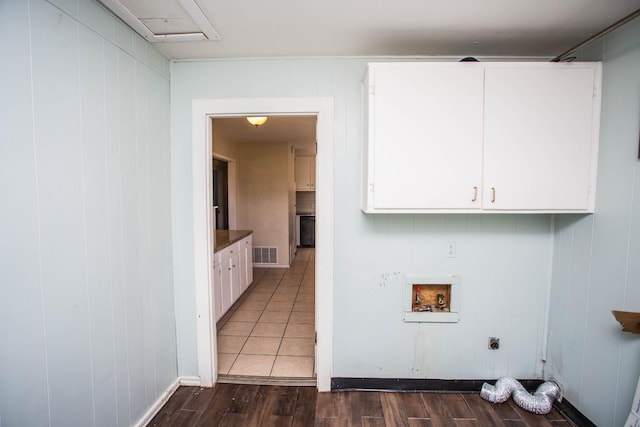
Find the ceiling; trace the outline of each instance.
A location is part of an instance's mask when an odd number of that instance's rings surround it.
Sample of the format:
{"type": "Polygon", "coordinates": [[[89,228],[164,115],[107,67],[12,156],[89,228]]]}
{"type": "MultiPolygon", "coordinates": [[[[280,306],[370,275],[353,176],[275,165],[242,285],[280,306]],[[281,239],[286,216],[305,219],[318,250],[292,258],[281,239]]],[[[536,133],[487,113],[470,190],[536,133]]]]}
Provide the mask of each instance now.
{"type": "Polygon", "coordinates": [[[378,0],[274,0],[268,1],[246,0],[99,0],[172,59],[315,56],[404,56],[489,57],[493,56],[554,57],[640,8],[640,0],[401,0],[394,2],[378,0]]]}
{"type": "MultiPolygon", "coordinates": [[[[549,59],[561,54],[640,8],[640,0],[400,0],[392,3],[388,0],[227,0],[98,0],[168,57],[174,60],[216,58],[378,56],[433,56],[459,58],[473,56],[482,59],[493,57],[538,57],[549,59]]],[[[239,143],[250,141],[281,141],[293,143],[299,153],[315,154],[315,117],[272,117],[260,128],[252,128],[244,118],[215,119],[213,133],[239,143]]]]}
{"type": "Polygon", "coordinates": [[[316,155],[316,116],[270,116],[262,126],[255,127],[248,122],[245,117],[219,118],[213,118],[213,136],[214,152],[216,137],[234,143],[261,142],[261,143],[282,142],[291,143],[297,154],[306,155],[316,155]]]}

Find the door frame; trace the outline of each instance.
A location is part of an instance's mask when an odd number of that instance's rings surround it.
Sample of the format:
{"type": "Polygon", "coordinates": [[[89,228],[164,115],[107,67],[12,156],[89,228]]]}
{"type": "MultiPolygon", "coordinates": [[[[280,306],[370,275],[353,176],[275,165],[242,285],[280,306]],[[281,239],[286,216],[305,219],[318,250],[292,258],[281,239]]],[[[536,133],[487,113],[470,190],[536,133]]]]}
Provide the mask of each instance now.
{"type": "Polygon", "coordinates": [[[327,97],[312,98],[250,98],[204,99],[192,101],[192,160],[194,280],[196,312],[198,370],[201,386],[210,387],[217,382],[217,343],[213,295],[210,284],[213,280],[213,235],[211,226],[212,182],[212,135],[211,118],[220,117],[256,115],[308,115],[317,117],[316,198],[316,234],[315,307],[317,343],[316,356],[317,387],[319,391],[330,391],[333,359],[333,199],[334,190],[333,173],[334,149],[333,143],[334,123],[333,98],[327,97]]]}
{"type": "Polygon", "coordinates": [[[212,152],[212,158],[215,158],[227,162],[228,199],[227,201],[228,205],[228,221],[229,229],[233,229],[237,228],[237,218],[236,214],[237,210],[236,189],[236,159],[227,156],[212,152]]]}

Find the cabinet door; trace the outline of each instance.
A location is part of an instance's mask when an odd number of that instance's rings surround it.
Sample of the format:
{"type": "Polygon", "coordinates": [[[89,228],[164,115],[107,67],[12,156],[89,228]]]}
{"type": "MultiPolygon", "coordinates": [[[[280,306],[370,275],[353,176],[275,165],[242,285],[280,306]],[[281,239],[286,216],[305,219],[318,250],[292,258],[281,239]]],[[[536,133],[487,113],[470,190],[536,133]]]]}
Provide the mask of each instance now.
{"type": "Polygon", "coordinates": [[[223,284],[222,279],[222,269],[220,264],[216,264],[214,267],[214,280],[212,284],[213,286],[213,292],[212,292],[214,300],[215,314],[216,322],[220,319],[224,313],[223,306],[222,288],[223,284]]]}
{"type": "Polygon", "coordinates": [[[252,240],[252,236],[248,236],[246,240],[246,251],[247,273],[247,287],[252,284],[253,280],[253,259],[252,257],[253,253],[252,240]]]}
{"type": "Polygon", "coordinates": [[[296,191],[315,191],[315,156],[299,156],[295,158],[295,169],[296,191]]]}
{"type": "Polygon", "coordinates": [[[222,314],[226,313],[234,302],[232,298],[232,264],[231,259],[227,258],[222,261],[221,266],[221,288],[222,314]]]}
{"type": "Polygon", "coordinates": [[[592,186],[595,178],[597,134],[594,130],[594,108],[599,108],[594,99],[594,87],[597,75],[596,67],[577,64],[557,64],[538,67],[534,65],[525,66],[487,67],[485,77],[485,102],[484,209],[525,210],[584,210],[593,209],[592,186]]]}
{"type": "Polygon", "coordinates": [[[431,64],[375,64],[369,68],[368,163],[368,207],[373,211],[448,209],[479,209],[481,205],[483,102],[483,69],[475,64],[431,64]]]}
{"type": "Polygon", "coordinates": [[[316,166],[315,157],[309,157],[309,174],[308,179],[309,183],[309,187],[311,191],[315,191],[316,171],[316,166]]]}
{"type": "Polygon", "coordinates": [[[239,275],[240,289],[240,293],[242,293],[246,290],[248,286],[247,263],[247,250],[246,245],[243,241],[238,253],[239,259],[239,275]]]}
{"type": "Polygon", "coordinates": [[[239,252],[239,263],[240,267],[239,271],[240,277],[241,292],[244,292],[249,286],[252,282],[253,278],[252,255],[251,237],[250,236],[242,240],[239,252]]]}
{"type": "Polygon", "coordinates": [[[240,259],[239,255],[236,250],[233,255],[230,259],[231,281],[231,305],[238,299],[242,292],[240,280],[240,259]]]}

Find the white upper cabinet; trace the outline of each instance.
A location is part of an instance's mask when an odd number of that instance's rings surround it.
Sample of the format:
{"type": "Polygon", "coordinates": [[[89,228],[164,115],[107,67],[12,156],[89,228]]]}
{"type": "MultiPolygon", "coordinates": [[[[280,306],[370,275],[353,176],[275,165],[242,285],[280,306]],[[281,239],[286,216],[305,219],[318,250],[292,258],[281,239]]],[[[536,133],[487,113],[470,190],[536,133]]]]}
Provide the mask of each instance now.
{"type": "Polygon", "coordinates": [[[553,67],[500,66],[485,69],[484,181],[485,189],[483,209],[536,210],[543,209],[593,211],[593,202],[598,134],[594,114],[594,84],[596,80],[596,68],[580,64],[558,64],[553,67]]]}
{"type": "Polygon", "coordinates": [[[594,212],[599,123],[601,70],[599,63],[467,63],[377,63],[369,65],[364,88],[366,100],[362,210],[369,213],[472,212],[594,212]]]}
{"type": "Polygon", "coordinates": [[[315,191],[315,156],[295,156],[295,169],[296,191],[315,191]]]}
{"type": "Polygon", "coordinates": [[[482,165],[478,160],[482,155],[483,85],[483,69],[474,67],[426,66],[407,64],[389,64],[371,69],[369,91],[372,101],[369,112],[370,163],[372,204],[373,209],[429,209],[434,207],[454,209],[479,208],[481,203],[473,187],[478,187],[482,178],[482,165]]]}

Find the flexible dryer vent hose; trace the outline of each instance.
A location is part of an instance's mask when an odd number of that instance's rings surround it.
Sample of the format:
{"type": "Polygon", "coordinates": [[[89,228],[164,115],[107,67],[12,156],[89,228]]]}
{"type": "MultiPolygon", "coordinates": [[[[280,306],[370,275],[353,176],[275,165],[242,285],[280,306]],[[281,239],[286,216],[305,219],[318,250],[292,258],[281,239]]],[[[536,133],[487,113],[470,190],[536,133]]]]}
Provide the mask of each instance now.
{"type": "Polygon", "coordinates": [[[521,384],[521,383],[513,378],[507,377],[500,377],[493,386],[487,383],[483,384],[480,394],[483,399],[493,403],[502,403],[508,400],[512,395],[516,404],[527,411],[537,414],[546,414],[551,411],[554,400],[560,396],[560,389],[555,382],[548,381],[541,384],[532,395],[521,384]]]}

